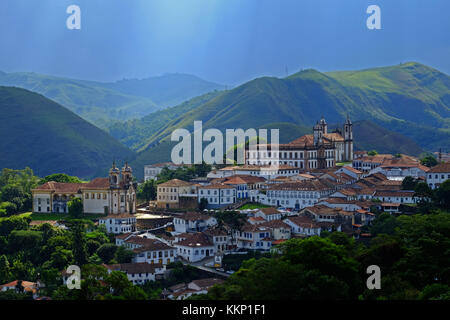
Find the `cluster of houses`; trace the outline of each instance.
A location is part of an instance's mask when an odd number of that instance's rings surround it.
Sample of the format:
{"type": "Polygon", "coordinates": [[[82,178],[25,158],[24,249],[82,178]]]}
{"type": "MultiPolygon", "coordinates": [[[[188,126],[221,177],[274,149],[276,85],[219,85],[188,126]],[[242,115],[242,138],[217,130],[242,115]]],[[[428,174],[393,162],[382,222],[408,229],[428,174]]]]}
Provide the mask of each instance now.
{"type": "MultiPolygon", "coordinates": [[[[405,155],[370,155],[363,151],[353,151],[352,123],[348,118],[343,128],[330,133],[323,118],[313,128],[314,134],[301,137],[286,145],[264,145],[266,151],[253,153],[246,150],[246,165],[213,168],[205,177],[186,181],[174,179],[157,185],[157,196],[144,211],[163,213],[170,221],[160,233],[137,227],[135,185],[132,181],[132,170],[126,163],[121,171],[113,165],[108,178],[99,178],[84,184],[65,184],[50,182],[33,190],[33,210],[37,212],[67,212],[67,201],[76,197],[83,198],[85,212],[99,213],[104,212],[106,216],[99,219],[99,223],[105,225],[108,232],[116,234],[115,243],[133,251],[132,262],[127,264],[104,265],[109,272],[116,270],[126,273],[129,280],[137,285],[163,278],[168,274],[167,264],[177,261],[196,265],[208,263],[216,268],[220,266],[224,255],[241,253],[250,250],[267,251],[276,250],[276,246],[291,238],[316,236],[324,232],[341,231],[355,237],[363,236],[362,229],[376,217],[372,209],[392,213],[400,212],[403,206],[418,202],[413,190],[402,190],[402,180],[408,176],[424,181],[432,188],[436,188],[450,177],[450,162],[443,162],[432,168],[425,167],[416,158],[405,155]],[[239,211],[242,219],[239,226],[218,222],[215,212],[219,211],[239,211]],[[254,209],[239,209],[247,203],[255,204],[254,209]]],[[[177,285],[164,291],[164,298],[181,299],[199,293],[205,293],[209,287],[223,280],[210,278],[177,285]]],[[[179,166],[169,163],[145,166],[145,180],[156,179],[163,168],[174,169],[179,166]]]]}

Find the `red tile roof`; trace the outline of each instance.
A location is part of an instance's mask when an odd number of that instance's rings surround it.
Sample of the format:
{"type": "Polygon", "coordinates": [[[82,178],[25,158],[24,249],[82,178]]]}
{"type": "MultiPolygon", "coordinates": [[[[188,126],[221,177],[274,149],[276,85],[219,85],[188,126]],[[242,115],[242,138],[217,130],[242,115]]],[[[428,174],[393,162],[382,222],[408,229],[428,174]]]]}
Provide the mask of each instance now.
{"type": "Polygon", "coordinates": [[[441,163],[431,168],[429,172],[432,173],[450,173],[450,162],[444,162],[446,163],[441,163]]]}

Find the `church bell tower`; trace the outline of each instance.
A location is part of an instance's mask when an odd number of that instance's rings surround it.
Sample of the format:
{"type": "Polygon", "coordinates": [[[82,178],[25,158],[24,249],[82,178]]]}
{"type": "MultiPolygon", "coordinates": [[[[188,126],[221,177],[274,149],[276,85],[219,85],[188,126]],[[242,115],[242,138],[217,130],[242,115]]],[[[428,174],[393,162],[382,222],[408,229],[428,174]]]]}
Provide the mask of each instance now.
{"type": "Polygon", "coordinates": [[[344,155],[345,161],[353,161],[353,141],[352,124],[351,120],[350,120],[348,115],[343,129],[344,137],[344,155]]]}

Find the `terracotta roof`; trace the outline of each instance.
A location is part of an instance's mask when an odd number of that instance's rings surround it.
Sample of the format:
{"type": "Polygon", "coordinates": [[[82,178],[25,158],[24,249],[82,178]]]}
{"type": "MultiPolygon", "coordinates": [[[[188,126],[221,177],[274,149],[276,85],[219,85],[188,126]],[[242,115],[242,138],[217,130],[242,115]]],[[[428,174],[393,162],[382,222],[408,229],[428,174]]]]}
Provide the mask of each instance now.
{"type": "Polygon", "coordinates": [[[233,177],[238,177],[240,178],[248,184],[256,183],[260,182],[261,183],[265,182],[267,180],[265,178],[256,176],[248,175],[236,175],[233,177]]]}
{"type": "MultiPolygon", "coordinates": [[[[24,288],[25,291],[31,292],[35,293],[36,291],[37,283],[28,281],[22,281],[22,283],[21,283],[24,288]]],[[[4,288],[15,288],[18,284],[20,280],[16,280],[2,285],[0,285],[0,291],[4,288]]]]}
{"type": "Polygon", "coordinates": [[[450,162],[444,162],[446,163],[441,163],[435,166],[430,169],[429,173],[449,173],[450,171],[450,162]]]}
{"type": "Polygon", "coordinates": [[[29,225],[32,226],[37,226],[43,224],[49,224],[53,226],[57,225],[58,223],[58,221],[50,220],[33,220],[35,221],[31,221],[29,225]]]}
{"type": "Polygon", "coordinates": [[[328,133],[323,135],[324,138],[329,140],[332,141],[344,141],[344,138],[338,133],[328,133]]]}
{"type": "Polygon", "coordinates": [[[173,179],[164,183],[158,184],[158,187],[177,187],[188,186],[192,186],[192,183],[188,182],[178,179],[173,179]]]}
{"type": "Polygon", "coordinates": [[[224,281],[223,279],[213,278],[207,278],[205,279],[199,279],[191,281],[191,283],[196,285],[202,289],[207,289],[213,286],[214,285],[223,283],[224,281]]]}
{"type": "Polygon", "coordinates": [[[312,218],[304,216],[291,216],[293,217],[289,217],[285,220],[288,220],[294,224],[301,227],[306,228],[319,228],[319,226],[312,218]]]}
{"type": "MultiPolygon", "coordinates": [[[[165,250],[169,250],[174,249],[173,247],[169,246],[163,242],[160,241],[155,239],[142,239],[147,241],[143,241],[139,244],[139,239],[138,242],[134,242],[143,246],[138,248],[133,249],[133,252],[138,253],[140,253],[148,251],[165,250]]],[[[125,241],[130,243],[129,239],[125,241]]],[[[133,239],[136,238],[141,238],[139,237],[133,237],[133,239]]]]}
{"type": "Polygon", "coordinates": [[[161,264],[151,264],[147,263],[143,262],[145,263],[128,263],[120,264],[104,265],[106,268],[112,271],[122,271],[127,273],[128,274],[148,273],[152,273],[152,274],[156,273],[156,269],[163,269],[163,265],[161,264]]]}
{"type": "Polygon", "coordinates": [[[207,247],[213,246],[213,244],[207,235],[203,233],[199,232],[198,233],[194,233],[192,234],[184,240],[180,241],[173,245],[178,246],[198,247],[202,247],[209,246],[207,247]]]}
{"type": "Polygon", "coordinates": [[[261,226],[264,226],[270,228],[286,228],[290,229],[290,226],[286,224],[286,223],[281,220],[271,220],[273,221],[268,221],[261,224],[261,226]]]}
{"type": "Polygon", "coordinates": [[[126,233],[122,234],[115,236],[116,239],[125,239],[131,235],[133,234],[131,233],[126,233]]]}
{"type": "Polygon", "coordinates": [[[195,212],[188,212],[180,216],[177,216],[177,218],[189,221],[207,220],[213,217],[211,216],[195,212]]]}
{"type": "Polygon", "coordinates": [[[308,179],[315,179],[316,177],[312,175],[308,174],[300,173],[302,174],[298,174],[299,177],[302,177],[308,179]]]}
{"type": "Polygon", "coordinates": [[[320,181],[312,180],[307,180],[303,181],[300,181],[271,185],[268,190],[289,190],[308,191],[325,190],[329,188],[320,181]]]}
{"type": "Polygon", "coordinates": [[[398,207],[402,204],[398,203],[382,203],[381,206],[384,207],[398,207]]]}
{"type": "Polygon", "coordinates": [[[362,174],[362,172],[350,166],[345,166],[341,169],[345,169],[357,174],[362,174]]]}
{"type": "Polygon", "coordinates": [[[209,228],[202,232],[205,234],[209,236],[227,236],[227,233],[223,230],[219,228],[209,228]]]}
{"type": "Polygon", "coordinates": [[[273,207],[269,207],[265,208],[262,208],[258,210],[262,212],[266,215],[271,215],[280,214],[280,210],[279,212],[278,209],[273,207]]]}
{"type": "Polygon", "coordinates": [[[317,215],[354,215],[354,213],[352,212],[346,211],[339,208],[333,208],[323,205],[314,205],[316,206],[307,207],[302,211],[308,211],[313,213],[317,215]]]}
{"type": "Polygon", "coordinates": [[[232,177],[231,177],[224,182],[224,184],[234,185],[243,184],[248,184],[243,179],[239,177],[234,176],[232,177]]]}
{"type": "Polygon", "coordinates": [[[381,190],[377,190],[375,193],[374,197],[410,197],[414,196],[414,191],[391,191],[381,190]]]}
{"type": "Polygon", "coordinates": [[[110,187],[110,183],[108,178],[96,178],[94,179],[88,183],[84,184],[82,184],[81,189],[108,189],[109,191],[110,187]]]}
{"type": "Polygon", "coordinates": [[[251,217],[247,220],[251,221],[258,222],[265,222],[264,218],[260,217],[251,217]]]}
{"type": "Polygon", "coordinates": [[[263,227],[263,226],[259,224],[255,224],[255,225],[249,223],[245,223],[241,228],[242,231],[249,232],[262,232],[266,231],[267,227],[263,227]]]}
{"type": "Polygon", "coordinates": [[[49,181],[39,186],[32,190],[33,191],[51,191],[59,193],[77,193],[81,190],[79,189],[85,184],[83,183],[63,183],[59,182],[49,181]]]}
{"type": "Polygon", "coordinates": [[[222,183],[218,184],[213,184],[205,186],[202,186],[198,188],[200,189],[235,189],[232,186],[226,185],[222,183]]]}

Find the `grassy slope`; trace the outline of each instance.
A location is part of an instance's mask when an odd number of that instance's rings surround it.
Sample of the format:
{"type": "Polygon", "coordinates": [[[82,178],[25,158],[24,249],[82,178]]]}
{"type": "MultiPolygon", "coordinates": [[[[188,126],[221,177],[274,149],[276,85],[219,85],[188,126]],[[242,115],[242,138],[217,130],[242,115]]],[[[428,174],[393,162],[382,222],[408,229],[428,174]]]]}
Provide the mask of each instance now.
{"type": "Polygon", "coordinates": [[[176,105],[184,101],[214,90],[221,90],[224,86],[203,80],[195,76],[180,74],[174,74],[140,80],[136,79],[123,80],[112,83],[108,83],[71,79],[32,73],[8,73],[0,72],[0,85],[21,87],[41,94],[59,103],[89,121],[102,128],[108,128],[110,120],[120,120],[137,119],[163,108],[176,105]]]}
{"type": "Polygon", "coordinates": [[[172,120],[181,116],[187,112],[201,105],[220,94],[222,93],[218,91],[213,91],[191,99],[177,106],[164,109],[153,113],[140,119],[131,120],[124,122],[115,122],[110,124],[108,129],[110,134],[117,139],[134,150],[144,149],[151,140],[152,142],[152,136],[158,133],[158,130],[165,127],[166,124],[172,120]]]}
{"type": "MultiPolygon", "coordinates": [[[[203,104],[172,120],[163,128],[151,136],[148,144],[168,138],[175,128],[186,128],[191,131],[194,120],[202,120],[205,128],[212,127],[220,129],[243,127],[259,127],[265,123],[288,122],[310,126],[324,114],[330,123],[342,122],[348,113],[353,120],[371,120],[386,128],[390,128],[392,123],[397,123],[396,130],[401,131],[402,124],[406,129],[402,133],[415,138],[419,135],[413,128],[419,126],[430,129],[438,127],[441,139],[435,144],[444,144],[449,136],[449,123],[450,115],[449,100],[450,81],[448,76],[428,67],[415,63],[409,63],[398,66],[365,70],[356,72],[336,72],[324,74],[314,70],[305,70],[284,79],[271,78],[267,77],[255,79],[232,90],[226,91],[203,104]]],[[[422,147],[430,147],[430,144],[421,144],[422,147]]]]}
{"type": "Polygon", "coordinates": [[[53,173],[61,172],[82,177],[87,177],[106,174],[113,159],[134,159],[134,153],[118,142],[109,135],[58,104],[38,94],[23,89],[6,87],[0,87],[0,138],[0,168],[6,167],[17,169],[21,169],[27,166],[31,167],[37,175],[43,176],[53,173]]]}
{"type": "Polygon", "coordinates": [[[157,105],[148,98],[132,96],[106,88],[102,87],[101,83],[70,79],[32,73],[4,73],[0,75],[0,85],[21,87],[41,94],[63,105],[87,120],[101,127],[105,126],[108,120],[113,119],[128,119],[138,117],[152,112],[158,110],[157,105]]]}

